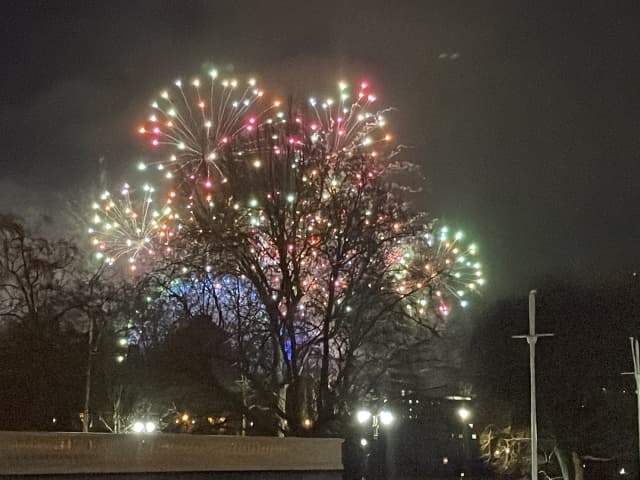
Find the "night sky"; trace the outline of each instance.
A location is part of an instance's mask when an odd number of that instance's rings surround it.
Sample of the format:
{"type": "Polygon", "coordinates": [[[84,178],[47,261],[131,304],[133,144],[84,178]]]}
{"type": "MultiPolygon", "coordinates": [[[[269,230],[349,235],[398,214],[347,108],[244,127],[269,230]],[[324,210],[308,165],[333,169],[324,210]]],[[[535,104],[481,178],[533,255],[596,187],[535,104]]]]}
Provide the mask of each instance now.
{"type": "Polygon", "coordinates": [[[256,73],[264,88],[292,94],[333,92],[338,79],[368,79],[383,103],[397,108],[391,119],[396,138],[412,147],[403,155],[422,165],[427,176],[417,202],[450,225],[463,227],[480,245],[487,273],[489,298],[526,293],[542,276],[553,275],[587,280],[629,274],[640,267],[640,4],[637,0],[604,2],[507,1],[282,1],[4,1],[0,3],[2,70],[0,85],[0,206],[32,217],[37,210],[56,215],[66,200],[95,186],[99,158],[104,157],[112,183],[137,178],[134,166],[148,151],[134,131],[157,91],[178,77],[199,74],[204,66],[213,64],[243,76],[256,73]]]}

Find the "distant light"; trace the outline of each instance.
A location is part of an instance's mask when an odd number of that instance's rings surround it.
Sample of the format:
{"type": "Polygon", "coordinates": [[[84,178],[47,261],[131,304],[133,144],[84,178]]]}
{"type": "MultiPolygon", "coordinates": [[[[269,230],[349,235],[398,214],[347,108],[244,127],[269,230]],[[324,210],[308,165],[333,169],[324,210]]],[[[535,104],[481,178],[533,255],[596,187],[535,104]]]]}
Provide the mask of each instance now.
{"type": "Polygon", "coordinates": [[[313,422],[311,419],[307,418],[303,420],[303,427],[307,429],[309,429],[313,426],[313,422]]]}
{"type": "Polygon", "coordinates": [[[125,338],[120,338],[118,342],[120,346],[126,346],[128,344],[128,340],[125,338]]]}
{"type": "Polygon", "coordinates": [[[446,465],[449,463],[449,460],[447,456],[445,456],[444,458],[443,456],[442,462],[445,466],[446,465]]]}
{"type": "Polygon", "coordinates": [[[471,416],[471,412],[466,408],[464,407],[462,407],[458,409],[457,413],[461,420],[465,421],[471,416]]]}
{"type": "Polygon", "coordinates": [[[189,414],[188,416],[185,412],[180,418],[182,418],[183,423],[184,422],[188,422],[189,420],[189,414]]]}
{"type": "Polygon", "coordinates": [[[621,475],[627,475],[627,473],[628,473],[624,467],[622,467],[620,468],[618,473],[621,475]]]}
{"type": "Polygon", "coordinates": [[[138,421],[134,423],[133,427],[133,431],[136,433],[140,433],[144,431],[145,427],[145,426],[142,422],[138,421]]]}
{"type": "Polygon", "coordinates": [[[120,363],[124,362],[125,358],[123,355],[119,355],[116,357],[116,361],[119,363],[120,363]]]}
{"type": "Polygon", "coordinates": [[[447,396],[444,398],[448,400],[461,401],[471,401],[472,399],[471,397],[467,396],[462,396],[455,395],[451,396],[447,396]]]}
{"type": "Polygon", "coordinates": [[[153,422],[150,421],[146,422],[144,426],[147,433],[153,433],[156,429],[156,424],[153,422]]]}
{"type": "Polygon", "coordinates": [[[356,414],[356,418],[358,422],[359,423],[363,424],[367,422],[371,418],[371,414],[372,413],[367,410],[359,410],[356,414]]]}
{"type": "Polygon", "coordinates": [[[389,425],[394,421],[394,417],[392,413],[388,411],[384,410],[382,411],[381,411],[379,415],[380,421],[383,425],[389,425]]]}
{"type": "Polygon", "coordinates": [[[360,445],[363,447],[366,447],[368,445],[368,441],[364,438],[363,437],[360,441],[360,445]]]}

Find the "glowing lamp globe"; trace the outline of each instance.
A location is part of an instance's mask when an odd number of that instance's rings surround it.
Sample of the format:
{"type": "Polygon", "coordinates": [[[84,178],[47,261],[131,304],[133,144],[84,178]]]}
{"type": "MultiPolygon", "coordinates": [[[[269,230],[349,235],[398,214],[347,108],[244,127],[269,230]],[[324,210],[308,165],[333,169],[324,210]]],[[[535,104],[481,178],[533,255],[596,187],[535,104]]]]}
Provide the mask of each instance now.
{"type": "Polygon", "coordinates": [[[356,414],[356,419],[358,423],[363,424],[369,421],[371,417],[371,412],[370,412],[366,410],[359,410],[356,414]]]}
{"type": "Polygon", "coordinates": [[[393,414],[391,412],[383,410],[384,411],[381,411],[379,415],[380,423],[383,425],[387,426],[391,424],[393,422],[394,418],[393,414]]]}

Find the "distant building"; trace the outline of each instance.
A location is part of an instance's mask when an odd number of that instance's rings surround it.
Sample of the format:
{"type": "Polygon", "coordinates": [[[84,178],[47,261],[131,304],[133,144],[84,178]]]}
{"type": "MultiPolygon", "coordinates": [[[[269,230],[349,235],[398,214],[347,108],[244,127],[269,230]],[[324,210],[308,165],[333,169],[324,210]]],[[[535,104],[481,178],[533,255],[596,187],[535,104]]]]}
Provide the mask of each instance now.
{"type": "Polygon", "coordinates": [[[418,395],[410,391],[402,390],[397,398],[388,401],[390,408],[395,412],[398,421],[387,435],[388,460],[391,469],[398,474],[413,475],[434,474],[459,477],[461,473],[470,473],[480,466],[479,457],[478,434],[473,423],[474,402],[470,397],[457,396],[431,397],[418,395]]]}

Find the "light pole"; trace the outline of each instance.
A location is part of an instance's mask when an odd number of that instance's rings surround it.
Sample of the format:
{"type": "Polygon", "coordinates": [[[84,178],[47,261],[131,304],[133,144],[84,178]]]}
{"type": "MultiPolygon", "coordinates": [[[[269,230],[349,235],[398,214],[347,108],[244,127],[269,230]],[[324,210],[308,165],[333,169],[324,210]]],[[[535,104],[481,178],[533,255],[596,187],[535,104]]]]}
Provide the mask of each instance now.
{"type": "MultiPolygon", "coordinates": [[[[365,469],[367,473],[367,478],[386,478],[387,474],[386,469],[386,453],[384,448],[382,448],[379,436],[380,427],[386,427],[390,425],[394,422],[394,417],[392,413],[384,409],[374,413],[368,410],[363,410],[356,411],[356,419],[358,423],[364,426],[369,426],[372,430],[372,442],[370,451],[371,453],[365,456],[365,469]],[[372,459],[375,464],[375,469],[369,459],[372,452],[373,456],[372,459]]],[[[366,441],[360,443],[364,449],[367,445],[366,439],[362,439],[366,441]]]]}
{"type": "Polygon", "coordinates": [[[379,429],[381,425],[386,427],[392,424],[394,420],[394,417],[392,413],[386,410],[382,410],[377,413],[372,413],[370,410],[358,410],[356,414],[356,419],[359,424],[366,425],[369,421],[372,429],[373,439],[376,440],[379,438],[379,429]]]}
{"type": "Polygon", "coordinates": [[[633,372],[626,372],[622,375],[634,375],[636,386],[636,390],[637,408],[638,412],[637,417],[638,424],[639,448],[639,456],[640,454],[640,346],[638,341],[635,337],[630,337],[631,348],[634,370],[633,372]]]}
{"type": "Polygon", "coordinates": [[[469,465],[471,458],[469,431],[471,427],[467,423],[471,416],[471,411],[464,406],[461,406],[456,412],[458,416],[462,422],[462,436],[463,434],[462,443],[462,450],[463,470],[465,470],[469,465]]]}
{"type": "Polygon", "coordinates": [[[516,335],[511,338],[525,338],[529,346],[530,382],[530,401],[531,409],[530,420],[531,424],[530,428],[531,432],[531,479],[536,480],[538,477],[537,438],[536,396],[535,373],[535,347],[538,337],[545,337],[555,335],[550,333],[546,334],[536,334],[535,329],[535,300],[536,290],[531,290],[529,294],[529,331],[528,335],[516,335]]]}

